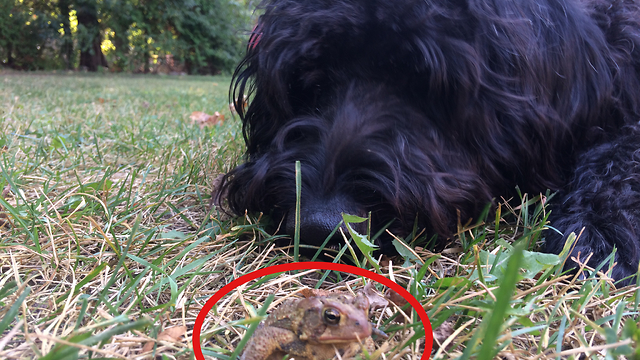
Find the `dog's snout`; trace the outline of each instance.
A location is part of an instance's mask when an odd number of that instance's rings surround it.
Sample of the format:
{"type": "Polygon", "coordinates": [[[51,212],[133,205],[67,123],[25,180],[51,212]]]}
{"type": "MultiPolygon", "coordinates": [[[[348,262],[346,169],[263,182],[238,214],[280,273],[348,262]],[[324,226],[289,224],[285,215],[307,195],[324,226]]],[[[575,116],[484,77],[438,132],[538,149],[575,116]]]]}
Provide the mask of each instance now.
{"type": "MultiPolygon", "coordinates": [[[[300,212],[300,239],[301,243],[317,246],[323,245],[322,244],[343,219],[342,214],[362,215],[360,210],[350,205],[342,199],[336,198],[328,200],[324,200],[303,202],[300,212]]],[[[286,225],[286,233],[293,238],[295,231],[295,209],[291,209],[287,214],[286,225]]],[[[333,235],[328,244],[334,244],[343,243],[343,239],[339,228],[333,235]]],[[[357,224],[354,230],[361,232],[361,224],[357,224]]],[[[344,233],[348,235],[346,227],[343,223],[341,226],[344,233]]]]}
{"type": "MultiPolygon", "coordinates": [[[[302,243],[311,245],[320,246],[331,233],[335,227],[339,224],[342,218],[340,213],[309,210],[301,210],[300,223],[300,238],[302,243]]],[[[293,238],[295,231],[295,210],[291,210],[287,216],[286,232],[293,238]]],[[[336,243],[341,235],[338,230],[329,242],[336,243]]]]}

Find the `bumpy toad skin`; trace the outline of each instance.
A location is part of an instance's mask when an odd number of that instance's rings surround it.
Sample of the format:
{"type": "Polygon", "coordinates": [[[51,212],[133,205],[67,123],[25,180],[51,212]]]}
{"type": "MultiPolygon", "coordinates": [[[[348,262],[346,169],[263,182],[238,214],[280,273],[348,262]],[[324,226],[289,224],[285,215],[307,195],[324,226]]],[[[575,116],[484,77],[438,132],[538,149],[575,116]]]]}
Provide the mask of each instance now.
{"type": "Polygon", "coordinates": [[[301,299],[293,299],[285,302],[270,314],[262,325],[256,331],[248,343],[240,360],[280,360],[284,355],[288,354],[298,360],[323,360],[332,359],[337,351],[346,358],[352,356],[360,350],[360,343],[372,335],[372,326],[368,320],[369,302],[365,296],[361,294],[354,296],[343,293],[325,295],[301,299]]]}

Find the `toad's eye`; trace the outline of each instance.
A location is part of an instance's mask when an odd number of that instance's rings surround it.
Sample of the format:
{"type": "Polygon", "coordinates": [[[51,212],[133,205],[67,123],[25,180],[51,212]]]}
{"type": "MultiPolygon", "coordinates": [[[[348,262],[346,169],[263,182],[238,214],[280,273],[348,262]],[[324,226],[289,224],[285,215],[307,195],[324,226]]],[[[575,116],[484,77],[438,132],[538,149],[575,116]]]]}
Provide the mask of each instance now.
{"type": "Polygon", "coordinates": [[[333,308],[328,308],[324,310],[323,316],[325,323],[326,323],[330,325],[335,325],[339,324],[340,320],[340,312],[337,310],[333,308]]]}

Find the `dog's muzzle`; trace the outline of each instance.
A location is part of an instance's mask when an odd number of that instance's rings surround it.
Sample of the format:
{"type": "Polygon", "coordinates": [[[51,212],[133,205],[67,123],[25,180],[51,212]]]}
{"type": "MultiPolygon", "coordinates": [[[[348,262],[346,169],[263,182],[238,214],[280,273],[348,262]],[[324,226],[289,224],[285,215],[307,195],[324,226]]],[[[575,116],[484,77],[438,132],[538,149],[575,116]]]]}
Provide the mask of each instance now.
{"type": "MultiPolygon", "coordinates": [[[[325,240],[343,219],[342,213],[363,216],[363,211],[354,207],[351,203],[340,197],[334,197],[329,199],[303,201],[301,206],[300,215],[300,239],[301,243],[317,246],[322,245],[325,240]]],[[[293,238],[295,231],[295,207],[287,213],[286,224],[286,233],[293,238]]],[[[331,238],[328,244],[329,246],[344,243],[343,237],[339,228],[331,238]]],[[[350,224],[355,231],[362,233],[366,231],[366,226],[364,222],[359,224],[350,224]]],[[[341,227],[342,230],[349,239],[349,235],[346,227],[343,223],[341,227]]]]}

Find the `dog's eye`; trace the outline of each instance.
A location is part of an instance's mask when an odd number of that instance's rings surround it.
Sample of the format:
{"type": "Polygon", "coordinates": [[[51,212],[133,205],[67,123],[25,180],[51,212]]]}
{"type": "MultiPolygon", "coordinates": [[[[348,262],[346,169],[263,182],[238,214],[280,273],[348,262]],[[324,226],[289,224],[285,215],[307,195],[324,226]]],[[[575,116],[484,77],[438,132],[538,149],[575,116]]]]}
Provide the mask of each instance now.
{"type": "Polygon", "coordinates": [[[323,316],[325,323],[329,324],[330,325],[335,325],[339,324],[340,320],[340,312],[336,309],[332,308],[328,308],[324,310],[323,316]]]}

